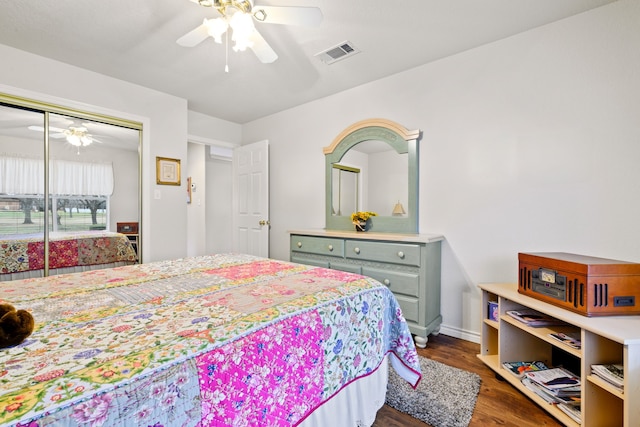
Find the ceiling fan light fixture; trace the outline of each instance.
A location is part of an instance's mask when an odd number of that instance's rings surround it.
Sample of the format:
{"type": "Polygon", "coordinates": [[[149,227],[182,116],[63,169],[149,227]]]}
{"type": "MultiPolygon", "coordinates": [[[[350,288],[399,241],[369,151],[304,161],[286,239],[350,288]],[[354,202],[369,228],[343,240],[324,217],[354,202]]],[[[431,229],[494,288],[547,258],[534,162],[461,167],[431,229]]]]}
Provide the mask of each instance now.
{"type": "Polygon", "coordinates": [[[205,7],[212,7],[214,3],[212,0],[190,0],[193,2],[205,7]]]}
{"type": "Polygon", "coordinates": [[[234,51],[243,51],[248,47],[252,47],[253,43],[251,40],[251,36],[255,30],[252,15],[237,10],[231,17],[229,24],[233,31],[232,39],[235,43],[234,48],[233,46],[234,51]]]}
{"type": "Polygon", "coordinates": [[[87,146],[91,144],[93,141],[91,135],[86,134],[80,137],[80,139],[83,146],[87,146]]]}
{"type": "Polygon", "coordinates": [[[74,134],[66,136],[66,138],[67,142],[72,145],[78,147],[82,145],[82,144],[79,137],[75,135],[72,135],[74,134]]]}
{"type": "Polygon", "coordinates": [[[77,147],[90,145],[93,141],[92,136],[88,132],[86,128],[82,127],[77,128],[75,127],[70,127],[64,131],[65,136],[68,143],[72,145],[77,147]]]}
{"type": "Polygon", "coordinates": [[[261,22],[263,22],[266,20],[267,16],[266,11],[263,9],[258,9],[253,15],[253,17],[257,20],[261,22]]]}
{"type": "Polygon", "coordinates": [[[206,20],[207,31],[210,36],[214,39],[216,43],[222,43],[222,36],[227,30],[229,25],[226,20],[226,19],[221,17],[221,18],[210,19],[206,20]]]}

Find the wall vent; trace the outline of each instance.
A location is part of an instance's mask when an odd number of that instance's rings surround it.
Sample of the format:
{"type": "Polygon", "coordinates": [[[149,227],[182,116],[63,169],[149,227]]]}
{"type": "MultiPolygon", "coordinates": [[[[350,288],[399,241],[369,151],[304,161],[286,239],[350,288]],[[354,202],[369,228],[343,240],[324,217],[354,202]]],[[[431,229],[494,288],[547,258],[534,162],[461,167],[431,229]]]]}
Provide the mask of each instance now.
{"type": "Polygon", "coordinates": [[[339,44],[314,55],[316,57],[326,64],[331,64],[338,61],[354,55],[361,51],[356,47],[349,41],[346,41],[339,44]]]}

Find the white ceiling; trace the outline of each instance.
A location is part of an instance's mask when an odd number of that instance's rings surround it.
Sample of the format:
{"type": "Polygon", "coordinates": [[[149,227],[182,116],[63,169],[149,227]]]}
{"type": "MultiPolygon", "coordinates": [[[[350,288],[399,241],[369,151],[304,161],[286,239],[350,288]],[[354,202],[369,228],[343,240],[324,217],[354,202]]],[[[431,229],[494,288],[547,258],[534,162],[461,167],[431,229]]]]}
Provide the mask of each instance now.
{"type": "Polygon", "coordinates": [[[177,39],[209,18],[218,16],[218,12],[187,0],[0,0],[0,43],[187,99],[191,110],[241,124],[393,74],[610,3],[615,0],[307,0],[254,0],[259,5],[320,7],[324,16],[321,26],[314,28],[257,23],[258,30],[279,55],[279,59],[271,64],[261,64],[252,51],[238,52],[229,51],[229,72],[225,74],[225,48],[209,38],[196,47],[186,48],[176,44],[177,39]],[[328,66],[315,58],[315,54],[345,41],[353,43],[362,53],[328,66]]]}

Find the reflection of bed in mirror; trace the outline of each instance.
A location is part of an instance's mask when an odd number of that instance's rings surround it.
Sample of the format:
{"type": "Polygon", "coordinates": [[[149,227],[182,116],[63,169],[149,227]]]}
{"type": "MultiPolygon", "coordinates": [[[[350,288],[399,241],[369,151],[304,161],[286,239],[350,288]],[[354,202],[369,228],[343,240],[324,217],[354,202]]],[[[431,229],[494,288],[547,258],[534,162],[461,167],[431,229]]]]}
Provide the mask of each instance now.
{"type": "Polygon", "coordinates": [[[32,313],[37,324],[32,335],[19,345],[0,351],[3,393],[0,402],[0,425],[76,426],[87,425],[195,426],[200,425],[286,426],[371,426],[385,400],[388,364],[415,387],[420,378],[420,366],[407,324],[390,290],[378,281],[360,275],[247,255],[220,254],[20,281],[0,282],[0,299],[11,294],[11,303],[32,313]]]}
{"type": "MultiPolygon", "coordinates": [[[[56,274],[78,272],[137,263],[137,255],[128,237],[123,234],[105,231],[84,231],[82,232],[50,232],[49,237],[49,274],[56,274]]],[[[26,235],[13,235],[0,237],[0,281],[38,277],[42,277],[44,273],[44,243],[42,234],[28,234],[26,235]]]]}

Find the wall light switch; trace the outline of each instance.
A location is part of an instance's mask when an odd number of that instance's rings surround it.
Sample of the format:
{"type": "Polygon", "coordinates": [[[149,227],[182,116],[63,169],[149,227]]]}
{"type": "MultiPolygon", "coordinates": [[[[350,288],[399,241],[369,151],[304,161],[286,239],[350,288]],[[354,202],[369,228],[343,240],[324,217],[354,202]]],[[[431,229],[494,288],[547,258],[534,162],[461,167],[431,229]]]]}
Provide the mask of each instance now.
{"type": "Polygon", "coordinates": [[[159,189],[155,189],[157,190],[154,190],[154,199],[158,200],[161,199],[161,191],[159,189]]]}

